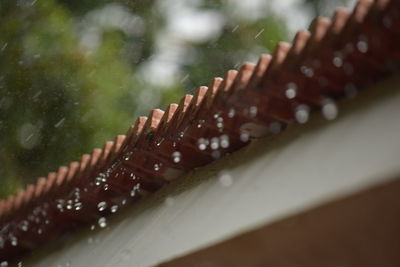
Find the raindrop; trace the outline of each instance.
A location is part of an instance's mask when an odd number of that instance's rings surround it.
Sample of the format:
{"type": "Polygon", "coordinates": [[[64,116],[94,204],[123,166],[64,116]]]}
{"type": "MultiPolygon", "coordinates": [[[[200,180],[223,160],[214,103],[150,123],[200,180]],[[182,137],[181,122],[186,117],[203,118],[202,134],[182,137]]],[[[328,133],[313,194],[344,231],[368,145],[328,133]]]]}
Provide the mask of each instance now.
{"type": "Polygon", "coordinates": [[[176,151],[172,153],[172,158],[174,163],[179,163],[181,160],[181,156],[182,156],[180,152],[178,151],[176,151]]]}
{"type": "Polygon", "coordinates": [[[181,83],[184,83],[186,79],[187,80],[189,78],[189,74],[185,75],[181,80],[181,83]]]}
{"type": "Polygon", "coordinates": [[[197,127],[200,128],[201,128],[204,123],[205,123],[205,120],[198,120],[198,122],[197,127]]]}
{"type": "Polygon", "coordinates": [[[21,230],[25,231],[25,233],[28,229],[29,223],[26,221],[22,221],[20,225],[21,230]]]}
{"type": "Polygon", "coordinates": [[[336,118],[338,114],[338,110],[337,105],[330,99],[328,99],[324,101],[322,108],[322,112],[324,116],[327,120],[332,120],[336,118]]]}
{"type": "Polygon", "coordinates": [[[212,150],[215,150],[219,148],[219,139],[217,137],[213,137],[212,139],[211,137],[211,142],[210,146],[212,150]]]}
{"type": "Polygon", "coordinates": [[[295,118],[297,121],[298,122],[302,124],[307,122],[309,118],[309,108],[308,106],[304,104],[301,104],[296,108],[295,113],[295,118]]]}
{"type": "Polygon", "coordinates": [[[91,225],[90,229],[91,231],[95,230],[95,225],[91,225]]]}
{"type": "Polygon", "coordinates": [[[43,231],[40,227],[37,232],[40,236],[43,232],[43,231]]]}
{"type": "Polygon", "coordinates": [[[314,72],[313,69],[306,66],[301,66],[301,68],[300,69],[303,74],[308,77],[312,77],[314,76],[314,72]]]}
{"type": "Polygon", "coordinates": [[[125,205],[127,201],[126,199],[123,199],[121,203],[123,205],[125,205]]]}
{"type": "Polygon", "coordinates": [[[246,131],[242,131],[240,135],[240,140],[243,142],[245,142],[249,141],[250,136],[248,132],[246,131]]]}
{"type": "Polygon", "coordinates": [[[109,186],[108,184],[104,184],[103,188],[106,192],[108,190],[109,186]]]}
{"type": "Polygon", "coordinates": [[[156,163],[155,165],[154,163],[154,169],[155,171],[159,171],[160,169],[160,164],[156,163]]]}
{"type": "Polygon", "coordinates": [[[71,205],[73,205],[72,200],[68,200],[67,203],[66,208],[69,210],[71,210],[73,206],[71,205]]]}
{"type": "Polygon", "coordinates": [[[220,138],[220,146],[223,148],[228,148],[230,144],[229,141],[229,136],[227,135],[222,135],[220,138]]]}
{"type": "Polygon", "coordinates": [[[289,84],[288,82],[286,89],[285,94],[288,99],[292,99],[296,97],[297,91],[297,85],[295,83],[291,82],[289,84]]]}
{"type": "Polygon", "coordinates": [[[208,143],[209,143],[207,139],[203,138],[200,138],[198,141],[198,146],[200,150],[205,150],[207,147],[208,143]]]}
{"type": "Polygon", "coordinates": [[[137,194],[136,193],[140,188],[140,184],[136,184],[133,188],[130,193],[130,196],[133,197],[137,194]]]}
{"type": "Polygon", "coordinates": [[[5,43],[1,48],[0,50],[2,51],[6,50],[5,49],[8,45],[8,43],[5,43]]]}
{"type": "Polygon", "coordinates": [[[233,118],[235,116],[235,112],[236,113],[234,108],[231,108],[228,112],[228,116],[229,118],[233,118]]]}
{"type": "Polygon", "coordinates": [[[239,25],[236,25],[232,30],[231,32],[233,33],[234,32],[239,28],[239,25]]]}
{"type": "Polygon", "coordinates": [[[221,174],[220,172],[219,179],[218,177],[220,185],[222,185],[224,187],[228,187],[232,185],[233,183],[232,175],[227,172],[222,172],[221,174]]]}
{"type": "Polygon", "coordinates": [[[255,117],[257,115],[257,111],[258,111],[256,106],[251,106],[249,109],[249,113],[251,117],[255,117]]]}
{"type": "Polygon", "coordinates": [[[221,129],[221,127],[222,129],[224,125],[223,122],[223,118],[221,117],[219,117],[215,120],[217,120],[217,125],[216,123],[217,128],[221,129]]]}
{"type": "Polygon", "coordinates": [[[99,217],[98,223],[101,228],[105,228],[107,226],[107,222],[105,217],[101,217],[100,219],[99,217]]]}
{"type": "Polygon", "coordinates": [[[263,29],[257,33],[254,38],[256,39],[263,33],[265,29],[263,29]]]}
{"type": "Polygon", "coordinates": [[[11,245],[13,246],[17,246],[18,244],[18,240],[15,236],[11,236],[10,239],[11,245]]]}
{"type": "Polygon", "coordinates": [[[3,261],[0,263],[0,267],[7,267],[8,266],[8,262],[7,261],[3,261]]]}
{"type": "Polygon", "coordinates": [[[22,267],[23,265],[23,263],[22,262],[18,262],[17,267],[22,267]]]}
{"type": "Polygon", "coordinates": [[[82,203],[81,202],[77,202],[73,205],[75,206],[75,210],[77,211],[82,209],[82,203]]]}
{"type": "Polygon", "coordinates": [[[159,146],[163,143],[164,139],[165,138],[161,138],[156,142],[156,146],[159,146]]]}
{"type": "Polygon", "coordinates": [[[130,152],[128,152],[124,155],[123,159],[126,161],[130,160],[131,156],[133,153],[131,150],[130,152]]]}
{"type": "Polygon", "coordinates": [[[63,118],[57,122],[54,126],[56,128],[60,127],[64,122],[65,120],[65,118],[63,118]]]}
{"type": "Polygon", "coordinates": [[[99,211],[102,211],[106,209],[107,207],[107,203],[104,201],[100,202],[99,202],[97,206],[99,211]]]}
{"type": "Polygon", "coordinates": [[[113,205],[110,209],[112,213],[116,213],[118,209],[118,205],[113,205]]]}
{"type": "Polygon", "coordinates": [[[100,185],[102,181],[101,177],[97,177],[95,180],[95,185],[98,186],[100,185]]]}
{"type": "Polygon", "coordinates": [[[343,61],[342,58],[337,56],[338,57],[334,57],[332,63],[333,61],[333,65],[339,68],[340,67],[343,65],[343,61]]]}
{"type": "Polygon", "coordinates": [[[368,43],[366,42],[367,41],[361,40],[357,42],[357,49],[362,53],[366,53],[368,50],[368,43]]]}

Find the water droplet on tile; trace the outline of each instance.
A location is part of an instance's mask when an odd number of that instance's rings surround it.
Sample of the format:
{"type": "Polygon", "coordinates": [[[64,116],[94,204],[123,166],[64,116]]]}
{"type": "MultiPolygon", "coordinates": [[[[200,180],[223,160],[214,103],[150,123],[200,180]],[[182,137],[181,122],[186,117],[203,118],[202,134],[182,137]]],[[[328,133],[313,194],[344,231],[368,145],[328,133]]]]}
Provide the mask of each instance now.
{"type": "Polygon", "coordinates": [[[10,238],[10,242],[12,246],[17,246],[18,244],[18,240],[15,236],[11,236],[10,238]]]}
{"type": "Polygon", "coordinates": [[[107,225],[107,221],[105,217],[101,217],[100,219],[99,217],[98,223],[101,228],[105,228],[107,225]]]}
{"type": "Polygon", "coordinates": [[[73,204],[72,200],[68,200],[67,203],[66,208],[69,210],[71,210],[73,206],[73,204]]]}
{"type": "Polygon", "coordinates": [[[323,102],[322,111],[323,116],[328,120],[332,120],[336,118],[338,114],[338,110],[337,106],[332,99],[328,99],[323,102]]]}
{"type": "Polygon", "coordinates": [[[198,146],[200,150],[205,150],[207,147],[208,143],[209,143],[207,139],[203,138],[199,138],[201,139],[198,139],[198,146]]]}
{"type": "Polygon", "coordinates": [[[26,232],[28,229],[29,225],[28,221],[25,220],[21,222],[20,226],[21,230],[26,232]]]}
{"type": "Polygon", "coordinates": [[[301,105],[298,105],[295,111],[295,117],[296,121],[302,124],[306,123],[308,121],[309,117],[309,108],[308,106],[304,104],[299,104],[301,105]]]}
{"type": "Polygon", "coordinates": [[[307,77],[313,77],[314,75],[314,70],[312,68],[305,66],[301,66],[300,71],[307,77]]]}
{"type": "Polygon", "coordinates": [[[218,137],[214,137],[210,139],[212,140],[211,141],[210,146],[212,150],[215,150],[219,148],[219,141],[218,137]]]}
{"type": "Polygon", "coordinates": [[[343,65],[343,61],[341,57],[335,56],[337,57],[334,57],[332,61],[333,65],[339,68],[340,67],[343,65]]]}
{"type": "Polygon", "coordinates": [[[220,144],[221,148],[228,148],[230,144],[229,140],[229,136],[227,135],[222,135],[220,138],[220,144]]]}
{"type": "Polygon", "coordinates": [[[258,110],[256,106],[251,106],[249,109],[249,114],[251,117],[255,117],[257,114],[258,110]]]}
{"type": "Polygon", "coordinates": [[[228,117],[231,118],[233,118],[235,116],[235,112],[236,113],[234,108],[231,108],[228,113],[228,117]]]}
{"type": "Polygon", "coordinates": [[[97,207],[99,211],[104,211],[107,207],[107,203],[104,201],[102,201],[98,203],[97,207]]]}
{"type": "Polygon", "coordinates": [[[357,42],[357,46],[356,44],[358,50],[362,53],[366,53],[368,50],[368,42],[367,44],[366,40],[361,40],[357,42]]]}
{"type": "Polygon", "coordinates": [[[77,202],[73,205],[75,206],[75,210],[77,211],[82,209],[82,203],[81,202],[77,202]]]}
{"type": "Polygon", "coordinates": [[[181,154],[179,151],[176,151],[172,153],[172,158],[174,163],[179,163],[181,160],[182,155],[181,154]]]}
{"type": "Polygon", "coordinates": [[[159,171],[160,169],[160,164],[156,163],[155,165],[154,163],[154,169],[155,171],[159,171]]]}
{"type": "Polygon", "coordinates": [[[240,134],[240,140],[243,142],[248,142],[250,137],[249,133],[246,131],[242,131],[240,134]]]}
{"type": "Polygon", "coordinates": [[[110,209],[112,213],[116,213],[118,210],[118,205],[113,205],[113,207],[112,205],[110,209]]]}
{"type": "Polygon", "coordinates": [[[295,83],[291,82],[289,84],[288,82],[286,89],[285,94],[288,99],[292,99],[296,97],[297,91],[297,85],[295,83]]]}

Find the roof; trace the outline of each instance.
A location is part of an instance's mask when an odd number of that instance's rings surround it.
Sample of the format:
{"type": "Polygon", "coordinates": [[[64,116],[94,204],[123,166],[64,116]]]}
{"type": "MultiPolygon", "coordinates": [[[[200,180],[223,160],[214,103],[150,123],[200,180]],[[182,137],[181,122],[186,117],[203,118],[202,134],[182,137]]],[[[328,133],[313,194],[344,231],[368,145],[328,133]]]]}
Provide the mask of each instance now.
{"type": "Polygon", "coordinates": [[[95,149],[91,154],[83,155],[79,162],[73,162],[67,167],[60,167],[58,171],[49,173],[48,177],[38,179],[37,183],[26,188],[0,202],[0,261],[20,257],[21,253],[31,250],[82,225],[101,221],[114,212],[112,207],[120,207],[129,202],[134,202],[193,169],[209,163],[248,144],[254,138],[277,134],[294,123],[306,123],[311,112],[322,112],[327,119],[334,119],[338,112],[335,101],[352,96],[358,91],[398,71],[400,56],[400,26],[400,2],[395,0],[381,1],[359,1],[352,13],[339,8],[331,20],[321,17],[316,19],[310,31],[299,31],[291,44],[279,43],[273,55],[262,55],[256,65],[245,63],[239,71],[229,70],[224,78],[214,78],[208,87],[200,86],[195,95],[185,95],[179,104],[170,104],[165,112],[158,109],[152,110],[148,117],[140,117],[129,129],[126,135],[120,135],[112,142],[107,142],[102,149],[95,149]]]}

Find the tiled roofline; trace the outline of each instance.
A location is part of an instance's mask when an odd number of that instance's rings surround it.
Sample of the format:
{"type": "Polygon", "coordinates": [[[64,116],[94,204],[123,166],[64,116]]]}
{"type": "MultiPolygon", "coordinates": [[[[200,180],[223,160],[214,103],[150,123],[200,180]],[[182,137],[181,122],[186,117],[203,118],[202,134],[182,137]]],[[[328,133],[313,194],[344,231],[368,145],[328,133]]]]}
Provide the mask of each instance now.
{"type": "Polygon", "coordinates": [[[92,153],[83,155],[79,162],[72,162],[68,167],[62,166],[58,170],[38,179],[36,184],[28,186],[0,202],[0,261],[14,259],[55,238],[82,225],[100,222],[113,212],[112,207],[121,207],[127,203],[136,201],[189,171],[209,163],[248,144],[251,139],[277,134],[293,123],[306,123],[311,112],[322,112],[327,119],[334,119],[338,113],[335,102],[343,98],[354,96],[357,92],[382,79],[399,71],[400,53],[400,0],[380,0],[374,1],[360,0],[352,12],[339,8],[331,20],[321,17],[316,18],[310,31],[299,31],[291,44],[282,42],[278,44],[273,55],[262,55],[256,65],[249,63],[243,64],[239,71],[229,70],[224,78],[214,78],[208,87],[200,86],[195,95],[185,95],[178,104],[170,104],[165,112],[159,109],[152,110],[148,117],[139,117],[125,135],[120,135],[113,141],[106,143],[102,149],[94,149],[92,153]]]}

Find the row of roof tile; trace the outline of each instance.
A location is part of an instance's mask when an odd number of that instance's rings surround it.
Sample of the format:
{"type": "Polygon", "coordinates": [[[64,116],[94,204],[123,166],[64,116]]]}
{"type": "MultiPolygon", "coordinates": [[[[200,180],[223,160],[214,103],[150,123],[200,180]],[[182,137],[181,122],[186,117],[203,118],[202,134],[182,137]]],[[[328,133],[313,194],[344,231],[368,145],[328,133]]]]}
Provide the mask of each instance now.
{"type": "Polygon", "coordinates": [[[307,123],[310,112],[320,110],[327,119],[334,119],[337,114],[336,100],[352,96],[359,90],[390,75],[399,71],[400,53],[400,0],[379,0],[375,1],[359,1],[352,12],[340,8],[336,10],[332,20],[322,17],[316,18],[309,31],[299,31],[291,44],[283,42],[278,44],[273,56],[262,54],[257,64],[246,63],[238,70],[229,70],[224,78],[214,78],[208,87],[200,86],[194,95],[185,95],[178,104],[170,104],[165,111],[153,109],[147,117],[139,117],[126,134],[117,136],[114,141],[106,142],[102,149],[94,149],[92,153],[83,155],[80,161],[74,162],[38,179],[36,184],[28,186],[0,202],[0,261],[14,259],[48,241],[82,225],[101,222],[118,208],[135,201],[195,168],[209,163],[248,144],[251,139],[279,133],[290,123],[307,123]]]}

